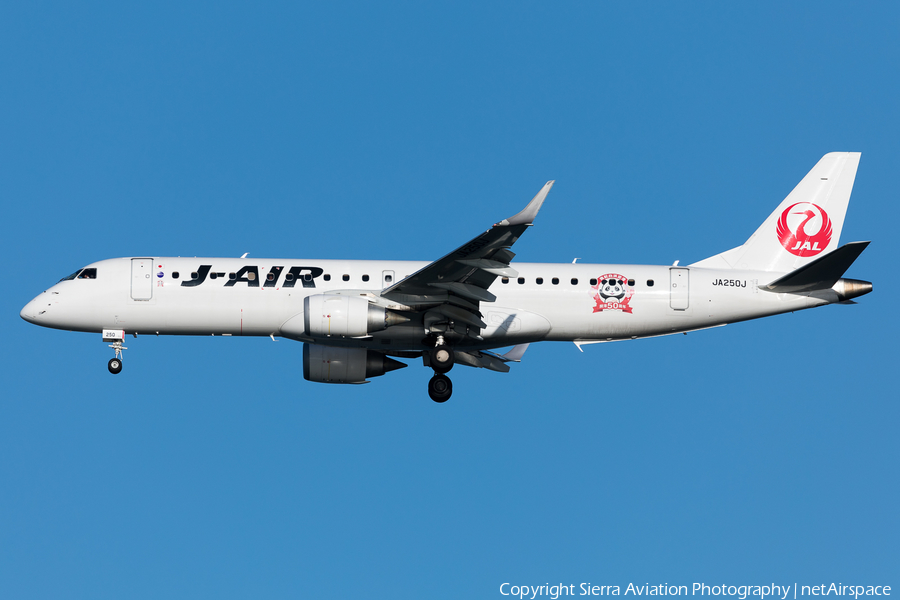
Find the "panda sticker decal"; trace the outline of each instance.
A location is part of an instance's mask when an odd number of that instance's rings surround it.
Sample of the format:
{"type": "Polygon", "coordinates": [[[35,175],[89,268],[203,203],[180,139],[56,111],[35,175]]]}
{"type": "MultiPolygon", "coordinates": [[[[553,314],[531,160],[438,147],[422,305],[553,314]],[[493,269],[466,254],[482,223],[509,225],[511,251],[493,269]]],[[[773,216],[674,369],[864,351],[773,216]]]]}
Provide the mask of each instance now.
{"type": "Polygon", "coordinates": [[[620,274],[609,273],[601,276],[597,279],[597,285],[591,287],[593,298],[595,302],[593,309],[594,313],[606,311],[618,311],[631,314],[633,309],[630,305],[630,301],[634,293],[634,288],[628,285],[628,278],[620,274]]]}

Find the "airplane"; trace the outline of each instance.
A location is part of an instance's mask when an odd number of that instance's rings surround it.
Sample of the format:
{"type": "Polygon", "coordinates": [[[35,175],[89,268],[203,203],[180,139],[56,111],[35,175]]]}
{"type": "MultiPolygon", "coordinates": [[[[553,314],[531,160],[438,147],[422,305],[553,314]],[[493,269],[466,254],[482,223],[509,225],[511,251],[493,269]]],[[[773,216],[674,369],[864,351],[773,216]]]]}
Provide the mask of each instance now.
{"type": "Polygon", "coordinates": [[[452,383],[447,374],[456,364],[508,373],[511,363],[520,362],[529,344],[542,341],[573,341],[580,351],[584,345],[690,332],[834,303],[854,304],[853,299],[873,291],[871,282],[842,277],[870,242],[838,244],[861,153],[826,153],[744,244],[687,266],[601,264],[513,263],[512,246],[532,224],[554,182],[549,180],[525,208],[433,262],[361,260],[203,258],[143,256],[100,260],[76,271],[34,298],[19,313],[24,320],[43,327],[100,334],[116,354],[108,363],[110,373],[120,374],[126,334],[281,337],[302,342],[303,377],[317,383],[361,384],[407,365],[399,359],[419,359],[435,372],[428,384],[429,397],[440,404],[452,396],[452,383]],[[513,347],[501,355],[495,350],[513,347]]]}

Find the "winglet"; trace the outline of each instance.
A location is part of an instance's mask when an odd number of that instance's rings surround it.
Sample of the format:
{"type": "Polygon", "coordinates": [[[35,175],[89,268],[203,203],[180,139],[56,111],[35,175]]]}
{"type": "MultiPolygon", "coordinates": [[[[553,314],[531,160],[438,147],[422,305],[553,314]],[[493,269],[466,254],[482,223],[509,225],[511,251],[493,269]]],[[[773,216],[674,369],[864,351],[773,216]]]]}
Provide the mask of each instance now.
{"type": "Polygon", "coordinates": [[[538,193],[523,210],[512,217],[504,220],[497,224],[501,226],[520,225],[520,224],[531,225],[542,205],[547,195],[555,182],[555,180],[551,180],[546,183],[538,193]]]}
{"type": "Polygon", "coordinates": [[[510,351],[498,357],[505,362],[520,362],[522,357],[527,349],[529,345],[528,343],[524,344],[520,344],[513,347],[510,351]]]}

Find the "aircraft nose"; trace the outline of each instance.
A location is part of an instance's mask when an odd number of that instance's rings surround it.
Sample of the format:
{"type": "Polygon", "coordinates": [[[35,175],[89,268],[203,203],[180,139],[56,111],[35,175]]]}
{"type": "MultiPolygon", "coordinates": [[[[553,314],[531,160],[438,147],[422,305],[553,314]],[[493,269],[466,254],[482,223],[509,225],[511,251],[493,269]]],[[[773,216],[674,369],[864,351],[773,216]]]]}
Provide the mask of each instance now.
{"type": "Polygon", "coordinates": [[[20,317],[25,320],[31,323],[36,323],[38,298],[35,298],[23,307],[20,313],[20,317]]]}

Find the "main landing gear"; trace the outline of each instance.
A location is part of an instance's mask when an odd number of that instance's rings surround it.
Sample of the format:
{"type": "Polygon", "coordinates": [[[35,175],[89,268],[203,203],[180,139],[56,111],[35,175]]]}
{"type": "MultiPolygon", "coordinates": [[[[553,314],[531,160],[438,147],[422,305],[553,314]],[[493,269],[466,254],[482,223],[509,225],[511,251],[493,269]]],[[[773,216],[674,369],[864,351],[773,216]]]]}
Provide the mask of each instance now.
{"type": "Polygon", "coordinates": [[[452,381],[445,375],[437,372],[431,379],[428,384],[428,392],[431,399],[438,403],[446,402],[450,397],[452,393],[452,381]]]}
{"type": "Polygon", "coordinates": [[[454,362],[453,350],[443,342],[443,338],[439,336],[436,346],[430,351],[429,358],[429,362],[435,373],[428,383],[428,392],[431,399],[439,404],[445,402],[451,397],[452,391],[452,382],[445,374],[452,369],[454,362]]]}
{"type": "Polygon", "coordinates": [[[436,373],[441,374],[449,372],[453,366],[453,351],[444,343],[433,348],[430,353],[430,364],[436,373]]]}

